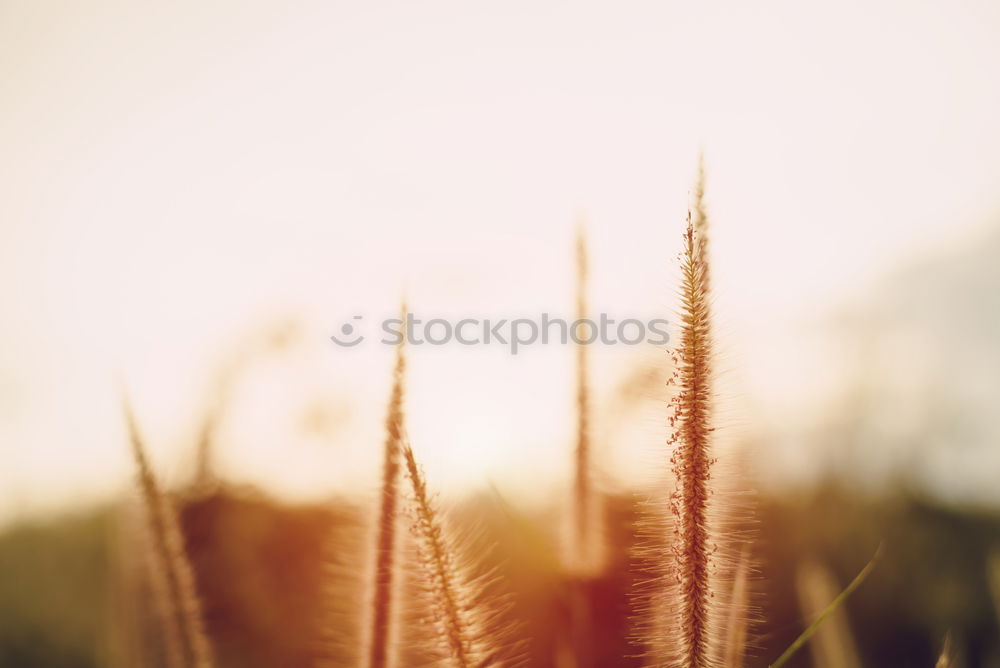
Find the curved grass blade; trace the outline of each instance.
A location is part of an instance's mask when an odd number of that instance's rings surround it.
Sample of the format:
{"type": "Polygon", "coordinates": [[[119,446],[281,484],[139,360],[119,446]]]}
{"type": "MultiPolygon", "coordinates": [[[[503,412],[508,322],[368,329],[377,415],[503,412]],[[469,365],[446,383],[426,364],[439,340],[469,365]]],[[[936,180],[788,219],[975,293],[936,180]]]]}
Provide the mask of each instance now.
{"type": "Polygon", "coordinates": [[[817,630],[823,622],[837,610],[854,590],[858,588],[873,570],[881,556],[882,546],[880,545],[875,554],[869,562],[852,581],[822,612],[768,668],[780,668],[804,645],[817,630]]]}

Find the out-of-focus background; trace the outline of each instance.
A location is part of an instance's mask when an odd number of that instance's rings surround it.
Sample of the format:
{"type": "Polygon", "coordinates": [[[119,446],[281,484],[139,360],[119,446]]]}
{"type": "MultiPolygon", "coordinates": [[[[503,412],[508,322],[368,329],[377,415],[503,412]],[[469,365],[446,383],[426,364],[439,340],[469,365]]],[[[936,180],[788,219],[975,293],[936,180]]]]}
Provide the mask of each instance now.
{"type": "MultiPolygon", "coordinates": [[[[859,665],[931,666],[947,633],[963,666],[1000,666],[996,599],[989,594],[990,554],[1000,554],[1000,386],[1000,6],[987,2],[500,2],[173,3],[157,7],[97,0],[80,4],[4,1],[0,11],[0,665],[104,666],[113,653],[117,506],[133,484],[120,407],[123,388],[132,399],[161,479],[178,490],[208,473],[226,484],[184,504],[184,521],[220,654],[242,666],[310,666],[322,537],[331,525],[352,524],[375,493],[392,350],[375,342],[375,322],[394,313],[403,293],[418,316],[502,318],[573,314],[573,233],[583,219],[590,247],[590,308],[613,316],[674,319],[678,250],[699,156],[704,155],[717,323],[721,435],[741,450],[740,482],[757,495],[760,626],[754,660],[772,660],[818,606],[799,602],[828,575],[838,592],[883,540],[892,559],[849,604],[846,624],[859,665]],[[359,314],[372,337],[354,349],[335,346],[328,337],[359,314]]],[[[503,536],[514,590],[536,593],[517,614],[545,620],[548,552],[515,531],[512,512],[543,528],[567,492],[573,437],[573,353],[565,346],[538,344],[514,356],[501,346],[412,348],[407,394],[408,430],[435,490],[503,536]]],[[[592,345],[595,431],[601,477],[624,534],[631,495],[666,469],[663,349],[592,345]]],[[[627,654],[609,612],[608,656],[627,654]]],[[[609,610],[625,605],[611,583],[609,610]]]]}

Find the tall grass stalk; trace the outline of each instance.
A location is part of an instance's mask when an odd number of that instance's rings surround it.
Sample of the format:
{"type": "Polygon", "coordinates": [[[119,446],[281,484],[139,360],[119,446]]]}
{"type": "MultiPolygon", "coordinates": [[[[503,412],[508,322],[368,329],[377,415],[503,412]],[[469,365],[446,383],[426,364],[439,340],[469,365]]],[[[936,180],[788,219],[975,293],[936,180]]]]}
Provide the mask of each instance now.
{"type": "Polygon", "coordinates": [[[935,664],[935,668],[952,668],[956,663],[952,652],[951,641],[951,633],[945,635],[941,651],[935,664]]]}
{"type": "Polygon", "coordinates": [[[195,451],[195,485],[205,488],[219,481],[215,466],[217,441],[228,407],[240,381],[256,360],[264,355],[289,349],[300,335],[300,324],[290,318],[273,322],[260,330],[254,330],[249,338],[237,342],[217,373],[206,401],[206,409],[198,429],[195,451]]]}
{"type": "Polygon", "coordinates": [[[499,651],[498,643],[486,630],[486,623],[490,616],[479,601],[482,582],[477,582],[460,561],[456,548],[446,531],[440,514],[428,492],[426,482],[410,445],[404,444],[402,450],[411,493],[414,522],[413,527],[421,567],[423,572],[437,630],[437,649],[439,654],[446,658],[446,664],[458,668],[495,665],[499,651]]]}
{"type": "Polygon", "coordinates": [[[712,419],[712,345],[710,333],[709,298],[706,282],[707,261],[702,251],[704,246],[689,218],[682,263],[681,299],[682,303],[680,344],[676,354],[679,390],[674,402],[676,430],[670,439],[675,448],[671,460],[677,486],[670,502],[675,521],[675,537],[673,553],[677,592],[674,624],[677,642],[677,665],[689,668],[703,668],[710,665],[710,648],[712,630],[718,625],[718,608],[711,586],[715,547],[712,542],[709,525],[710,483],[713,460],[711,452],[712,419]]]}
{"type": "Polygon", "coordinates": [[[728,609],[726,617],[726,635],[722,647],[724,668],[742,668],[744,661],[748,640],[748,634],[750,587],[750,552],[748,547],[744,547],[734,573],[732,590],[728,604],[728,609]]]}
{"type": "MultiPolygon", "coordinates": [[[[590,411],[589,364],[587,344],[577,343],[576,348],[576,387],[575,398],[576,420],[576,438],[574,464],[572,535],[572,562],[585,571],[595,570],[596,566],[599,536],[595,535],[599,528],[595,526],[596,502],[593,486],[590,411]]],[[[584,340],[587,335],[582,322],[588,317],[587,291],[588,275],[588,263],[586,237],[582,224],[578,228],[576,242],[576,317],[581,323],[577,327],[577,340],[584,340]]]]}
{"type": "MultiPolygon", "coordinates": [[[[739,588],[726,579],[736,575],[739,568],[731,556],[736,540],[724,532],[733,508],[721,507],[715,493],[722,491],[713,477],[713,350],[708,282],[707,242],[700,237],[707,228],[701,194],[703,179],[700,175],[683,239],[679,293],[679,342],[671,354],[672,372],[666,383],[670,390],[667,445],[670,449],[670,481],[663,480],[661,490],[642,514],[635,556],[652,571],[650,579],[640,582],[631,599],[638,616],[632,640],[642,647],[648,666],[680,668],[716,668],[738,658],[726,655],[726,613],[738,606],[739,588]]],[[[729,625],[738,636],[742,631],[729,625]]]]}
{"type": "Polygon", "coordinates": [[[814,620],[774,662],[770,664],[770,668],[781,668],[821,627],[825,621],[839,609],[850,595],[859,587],[875,568],[882,554],[882,546],[880,545],[875,554],[865,567],[858,573],[848,586],[833,599],[814,620]]]}
{"type": "Polygon", "coordinates": [[[704,155],[699,157],[698,168],[695,185],[692,195],[691,214],[691,219],[697,238],[697,257],[702,266],[704,291],[709,292],[711,288],[710,281],[709,242],[709,218],[705,200],[705,186],[706,180],[704,164],[704,155]]]}
{"type": "Polygon", "coordinates": [[[140,433],[131,408],[126,402],[125,415],[137,471],[138,482],[146,511],[146,521],[152,546],[154,568],[164,590],[169,618],[167,626],[167,652],[177,664],[189,668],[210,668],[214,665],[211,648],[204,626],[202,606],[197,593],[194,575],[185,550],[183,537],[175,509],[159,485],[151,468],[140,433]]]}
{"type": "MultiPolygon", "coordinates": [[[[814,665],[818,668],[860,668],[861,664],[845,610],[841,607],[817,630],[810,644],[814,665]]],[[[797,571],[796,588],[802,612],[806,616],[813,616],[838,595],[840,589],[833,574],[817,561],[806,560],[800,564],[797,571]]]]}
{"type": "MultiPolygon", "coordinates": [[[[382,668],[389,665],[394,637],[393,621],[394,605],[393,597],[396,578],[398,490],[400,471],[401,432],[404,417],[405,357],[405,331],[396,347],[392,386],[385,423],[386,430],[383,455],[381,491],[379,501],[373,559],[374,563],[370,605],[368,610],[369,632],[366,654],[366,665],[370,668],[382,668]]],[[[401,319],[406,322],[406,302],[401,305],[401,319]]]]}

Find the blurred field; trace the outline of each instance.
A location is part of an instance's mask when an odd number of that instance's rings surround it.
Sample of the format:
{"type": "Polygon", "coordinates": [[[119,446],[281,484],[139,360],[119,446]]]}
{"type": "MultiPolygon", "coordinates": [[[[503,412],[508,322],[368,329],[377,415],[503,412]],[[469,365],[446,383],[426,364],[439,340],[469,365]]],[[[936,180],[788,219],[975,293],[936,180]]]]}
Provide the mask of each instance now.
{"type": "Polygon", "coordinates": [[[492,659],[502,668],[638,668],[637,634],[653,664],[705,668],[743,637],[742,569],[750,569],[748,668],[767,667],[882,549],[871,574],[784,668],[1000,668],[1000,123],[1000,3],[872,0],[829,3],[424,1],[308,3],[180,2],[152,7],[116,0],[78,4],[0,1],[0,668],[420,668],[492,659]],[[514,355],[499,346],[411,345],[393,350],[376,342],[378,319],[394,313],[400,294],[425,319],[613,316],[671,320],[671,342],[660,345],[530,345],[514,355]],[[643,627],[634,591],[649,569],[657,576],[643,627]],[[329,338],[356,325],[365,345],[338,348],[329,338]]]}
{"type": "MultiPolygon", "coordinates": [[[[987,556],[1000,544],[1000,518],[991,514],[939,506],[899,493],[870,500],[837,486],[828,486],[805,498],[760,500],[757,521],[760,537],[755,554],[761,567],[754,582],[754,604],[759,608],[750,666],[766,666],[804,626],[794,587],[796,566],[807,556],[828,566],[842,585],[847,583],[880,540],[886,541],[886,556],[868,582],[847,604],[849,624],[865,666],[933,666],[944,635],[950,632],[962,666],[1000,666],[1000,626],[986,577],[987,556]]],[[[222,666],[306,668],[323,656],[324,539],[334,528],[358,524],[358,510],[337,502],[321,506],[285,506],[249,489],[224,489],[184,501],[183,522],[205,604],[206,618],[222,666]]],[[[112,602],[111,510],[103,509],[36,525],[11,527],[0,539],[0,666],[59,668],[115,666],[114,653],[121,650],[126,626],[112,602]]],[[[499,546],[495,558],[505,586],[516,595],[512,615],[522,622],[532,658],[526,666],[549,666],[566,612],[565,590],[555,565],[556,546],[543,537],[551,533],[544,517],[522,517],[495,496],[486,494],[466,501],[457,512],[474,514],[499,546]]],[[[600,666],[639,665],[619,658],[629,653],[625,640],[628,577],[623,569],[625,554],[614,554],[612,574],[589,585],[590,594],[599,602],[601,625],[595,644],[600,666]]],[[[627,537],[634,501],[620,498],[609,504],[610,525],[621,527],[623,542],[627,537]]],[[[801,653],[790,666],[813,666],[809,653],[801,653]]]]}

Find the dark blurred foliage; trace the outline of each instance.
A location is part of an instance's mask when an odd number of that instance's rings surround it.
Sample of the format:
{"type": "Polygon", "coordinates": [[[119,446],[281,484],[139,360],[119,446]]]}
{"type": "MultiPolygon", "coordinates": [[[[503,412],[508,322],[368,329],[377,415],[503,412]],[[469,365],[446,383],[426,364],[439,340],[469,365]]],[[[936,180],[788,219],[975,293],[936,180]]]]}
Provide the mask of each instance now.
{"type": "MultiPolygon", "coordinates": [[[[985,511],[949,509],[904,494],[874,502],[830,485],[796,499],[769,500],[758,510],[762,530],[758,547],[764,608],[767,657],[789,643],[798,632],[801,615],[794,602],[792,574],[798,562],[807,556],[816,557],[833,571],[842,585],[846,585],[882,542],[886,551],[875,572],[847,603],[848,617],[865,666],[932,666],[946,634],[950,633],[961,666],[1000,666],[1000,627],[988,580],[988,555],[1000,545],[1000,516],[985,511]]],[[[802,654],[790,665],[810,666],[808,654],[802,654]]]]}
{"type": "MultiPolygon", "coordinates": [[[[863,567],[881,542],[886,549],[877,569],[847,603],[848,621],[866,666],[932,667],[945,634],[950,632],[962,666],[1000,666],[997,614],[987,581],[986,558],[1000,543],[1000,515],[945,508],[901,494],[873,501],[831,484],[804,496],[760,500],[755,517],[756,601],[759,612],[750,665],[765,666],[802,630],[803,619],[795,593],[795,569],[807,557],[827,565],[842,587],[863,567]]],[[[205,606],[206,620],[221,666],[244,668],[296,668],[316,665],[325,656],[337,664],[325,642],[330,583],[325,562],[338,545],[328,539],[344,526],[361,527],[365,515],[345,501],[313,506],[283,506],[254,491],[225,489],[190,497],[183,504],[182,520],[205,606]]],[[[110,603],[117,544],[112,511],[106,510],[43,524],[13,527],[0,538],[0,665],[20,668],[114,666],[109,648],[135,630],[135,619],[118,615],[110,603]]],[[[593,667],[639,665],[627,643],[630,576],[628,552],[636,506],[629,497],[608,498],[609,542],[612,546],[607,576],[580,579],[563,575],[559,565],[555,514],[528,516],[495,494],[485,493],[456,508],[450,517],[464,526],[474,522],[496,547],[487,557],[499,568],[500,586],[515,595],[508,617],[517,624],[528,666],[553,666],[561,647],[574,642],[569,621],[585,600],[591,620],[587,635],[593,667]]],[[[347,544],[338,559],[364,573],[364,555],[347,544]]],[[[363,598],[347,592],[349,609],[363,616],[363,598]]],[[[811,666],[810,652],[802,651],[789,665],[811,666]]]]}
{"type": "Polygon", "coordinates": [[[111,548],[109,516],[105,511],[38,524],[17,526],[0,535],[0,666],[9,667],[55,666],[73,668],[101,665],[107,658],[102,648],[107,645],[110,591],[108,574],[111,548]]]}

